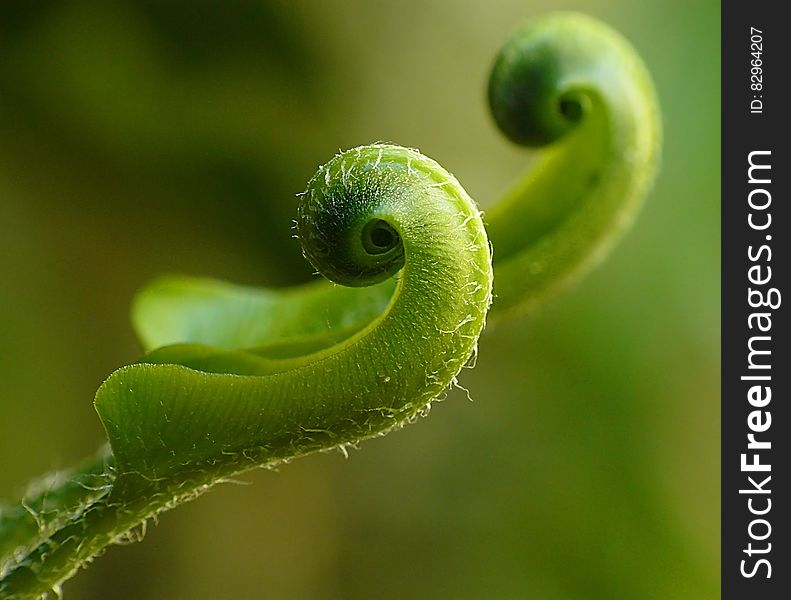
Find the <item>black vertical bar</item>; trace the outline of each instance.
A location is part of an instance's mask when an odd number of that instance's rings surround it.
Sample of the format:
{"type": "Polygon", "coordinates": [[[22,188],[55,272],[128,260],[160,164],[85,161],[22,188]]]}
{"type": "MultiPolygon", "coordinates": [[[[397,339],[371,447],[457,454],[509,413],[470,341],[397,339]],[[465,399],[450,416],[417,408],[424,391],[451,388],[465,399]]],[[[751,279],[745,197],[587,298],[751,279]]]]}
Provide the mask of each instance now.
{"type": "Polygon", "coordinates": [[[726,600],[786,600],[791,598],[791,537],[789,530],[791,459],[791,364],[789,360],[789,321],[782,294],[791,292],[789,281],[791,218],[791,194],[789,160],[791,99],[788,92],[791,29],[781,13],[787,12],[787,3],[767,0],[725,0],[722,5],[722,424],[722,598],[726,600]]]}

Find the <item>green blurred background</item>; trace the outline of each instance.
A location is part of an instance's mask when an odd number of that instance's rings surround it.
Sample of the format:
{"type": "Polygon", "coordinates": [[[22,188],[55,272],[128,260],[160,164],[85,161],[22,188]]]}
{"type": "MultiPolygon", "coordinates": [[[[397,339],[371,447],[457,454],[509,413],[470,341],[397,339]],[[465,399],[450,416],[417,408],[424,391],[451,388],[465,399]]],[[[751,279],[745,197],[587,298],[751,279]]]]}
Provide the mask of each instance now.
{"type": "Polygon", "coordinates": [[[381,140],[417,147],[452,171],[485,209],[527,165],[529,154],[506,143],[491,123],[483,97],[488,68],[501,43],[525,19],[555,9],[579,9],[604,19],[634,42],[656,79],[665,121],[664,169],[638,223],[605,264],[571,292],[535,313],[485,331],[477,367],[460,379],[474,400],[457,390],[415,426],[363,445],[346,460],[340,453],[318,455],[244,477],[255,485],[226,485],[160,519],[142,544],[114,548],[64,587],[68,599],[371,598],[714,599],[719,591],[719,2],[441,0],[277,2],[273,0],[3,1],[0,5],[0,498],[17,495],[30,477],[69,465],[93,451],[105,439],[90,400],[103,378],[140,352],[127,319],[130,300],[138,286],[159,273],[182,272],[262,285],[286,285],[311,276],[290,231],[296,196],[316,168],[340,148],[381,140]]]}

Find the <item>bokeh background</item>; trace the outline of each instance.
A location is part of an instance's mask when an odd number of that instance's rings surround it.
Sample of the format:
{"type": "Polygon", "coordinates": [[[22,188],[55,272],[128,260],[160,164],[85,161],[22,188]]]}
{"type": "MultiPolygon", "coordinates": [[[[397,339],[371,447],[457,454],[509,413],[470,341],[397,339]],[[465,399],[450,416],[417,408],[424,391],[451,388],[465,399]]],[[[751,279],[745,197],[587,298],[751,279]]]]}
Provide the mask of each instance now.
{"type": "Polygon", "coordinates": [[[182,272],[262,285],[288,285],[311,276],[290,231],[296,196],[317,166],[339,149],[383,139],[419,148],[451,170],[485,209],[530,162],[530,154],[508,144],[493,127],[483,98],[488,69],[499,46],[520,23],[534,15],[571,7],[600,17],[632,39],[656,79],[665,121],[664,166],[638,223],[605,264],[572,291],[535,312],[485,332],[477,367],[461,376],[474,401],[455,390],[418,423],[350,453],[318,455],[244,477],[251,485],[225,485],[162,518],[142,544],[116,547],[64,587],[67,599],[359,599],[363,598],[714,599],[719,589],[719,2],[701,1],[351,0],[191,0],[4,0],[0,5],[0,498],[17,495],[30,477],[71,464],[93,451],[105,438],[90,401],[103,378],[140,352],[128,322],[129,302],[138,286],[159,273],[182,272]]]}

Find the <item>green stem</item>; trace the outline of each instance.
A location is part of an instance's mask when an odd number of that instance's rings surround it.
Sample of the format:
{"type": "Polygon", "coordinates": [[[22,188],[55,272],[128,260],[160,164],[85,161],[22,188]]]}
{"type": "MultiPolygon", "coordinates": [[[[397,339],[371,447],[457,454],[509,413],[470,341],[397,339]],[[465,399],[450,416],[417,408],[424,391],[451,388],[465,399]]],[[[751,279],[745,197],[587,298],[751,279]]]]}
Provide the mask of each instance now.
{"type": "Polygon", "coordinates": [[[85,508],[109,493],[109,487],[114,477],[113,468],[114,461],[109,448],[103,448],[95,456],[88,459],[74,469],[50,474],[32,482],[22,500],[18,504],[0,507],[0,576],[14,563],[14,555],[24,555],[45,540],[72,518],[80,514],[85,508]]]}

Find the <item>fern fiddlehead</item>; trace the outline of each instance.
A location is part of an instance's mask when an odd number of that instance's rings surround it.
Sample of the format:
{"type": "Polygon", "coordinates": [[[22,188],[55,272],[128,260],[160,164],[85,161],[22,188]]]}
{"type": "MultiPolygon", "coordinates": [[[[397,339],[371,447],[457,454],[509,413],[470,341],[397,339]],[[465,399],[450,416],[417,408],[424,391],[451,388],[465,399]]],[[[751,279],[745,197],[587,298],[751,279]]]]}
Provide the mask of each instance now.
{"type": "Polygon", "coordinates": [[[500,128],[511,141],[524,146],[549,146],[540,162],[487,213],[487,227],[495,252],[496,277],[494,315],[521,307],[531,307],[577,278],[598,261],[632,221],[655,174],[659,157],[660,133],[659,112],[651,79],[637,54],[622,37],[595,20],[577,14],[560,14],[536,21],[514,36],[500,52],[491,74],[488,91],[493,115],[500,128]]]}
{"type": "MultiPolygon", "coordinates": [[[[562,13],[534,20],[505,44],[494,63],[488,86],[489,103],[497,125],[511,141],[521,146],[543,148],[539,161],[486,211],[485,224],[494,249],[495,291],[490,321],[518,309],[529,309],[555,294],[595,265],[631,223],[656,173],[661,139],[659,110],[650,76],[633,48],[616,32],[592,18],[573,13],[562,13]]],[[[149,349],[168,343],[192,341],[227,347],[243,345],[287,345],[301,339],[338,335],[360,327],[380,313],[393,291],[391,282],[364,289],[345,288],[320,281],[285,289],[256,289],[208,279],[175,276],[158,279],[143,289],[135,300],[132,319],[142,344],[149,349]]]]}
{"type": "Polygon", "coordinates": [[[0,514],[0,598],[34,597],[55,587],[109,544],[133,536],[149,517],[189,499],[225,477],[244,470],[377,435],[414,417],[451,382],[475,348],[491,298],[492,273],[486,230],[494,247],[495,316],[540,302],[593,264],[627,225],[654,174],[659,142],[658,113],[649,76],[629,45],[603,25],[579,15],[563,14],[539,20],[517,34],[503,49],[493,69],[488,92],[496,122],[512,141],[526,146],[548,146],[541,161],[487,214],[485,230],[476,208],[456,180],[435,163],[414,151],[380,144],[343,153],[319,170],[302,199],[296,226],[307,258],[328,280],[282,290],[259,290],[203,279],[163,278],[148,286],[136,299],[132,320],[148,353],[137,363],[114,372],[98,391],[95,404],[108,435],[111,447],[72,472],[43,483],[23,503],[0,514]]]}
{"type": "MultiPolygon", "coordinates": [[[[95,405],[108,435],[112,452],[100,489],[82,494],[77,512],[11,565],[0,587],[3,597],[49,590],[104,547],[159,512],[192,497],[219,480],[239,472],[378,435],[413,418],[450,384],[474,350],[490,303],[492,279],[489,244],[477,207],[451,174],[416,151],[384,144],[348,150],[321,168],[310,183],[299,208],[298,229],[305,253],[318,270],[336,281],[361,287],[398,274],[394,295],[382,315],[342,342],[305,354],[274,358],[254,349],[229,351],[196,344],[168,345],[113,373],[97,391],[95,405]]],[[[86,477],[99,466],[93,463],[81,476],[86,477]]]]}

